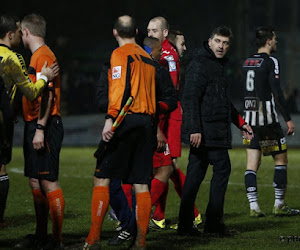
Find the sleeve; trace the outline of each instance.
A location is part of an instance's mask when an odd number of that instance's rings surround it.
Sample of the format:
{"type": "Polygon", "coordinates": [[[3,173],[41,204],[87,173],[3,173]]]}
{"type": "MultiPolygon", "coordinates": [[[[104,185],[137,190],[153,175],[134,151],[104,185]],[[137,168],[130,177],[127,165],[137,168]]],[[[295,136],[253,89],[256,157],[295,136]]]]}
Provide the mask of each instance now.
{"type": "Polygon", "coordinates": [[[100,77],[96,84],[96,105],[99,111],[105,113],[107,112],[108,104],[108,75],[112,74],[111,73],[109,66],[109,62],[105,62],[102,67],[102,70],[100,74],[100,77]]]}
{"type": "Polygon", "coordinates": [[[126,56],[122,53],[118,51],[115,50],[112,54],[110,62],[110,76],[108,76],[109,81],[108,94],[108,109],[106,118],[111,118],[115,119],[121,109],[121,105],[123,97],[125,87],[126,83],[127,61],[127,60],[126,56]]]}
{"type": "MultiPolygon", "coordinates": [[[[40,79],[42,67],[44,66],[46,60],[47,62],[47,67],[51,66],[55,61],[56,60],[50,57],[50,56],[45,54],[41,54],[38,58],[37,60],[36,71],[36,80],[38,80],[40,79]]],[[[54,87],[54,83],[52,82],[48,82],[48,89],[53,89],[54,87]]]]}
{"type": "Polygon", "coordinates": [[[196,58],[188,65],[186,77],[185,91],[184,91],[182,104],[183,110],[183,126],[185,130],[189,131],[189,134],[198,133],[202,133],[201,118],[201,105],[203,97],[205,93],[208,80],[205,74],[204,63],[199,62],[196,58]]]}
{"type": "Polygon", "coordinates": [[[274,98],[276,105],[280,111],[283,117],[286,122],[291,120],[291,117],[289,112],[288,109],[287,103],[284,97],[280,84],[280,80],[279,63],[277,59],[273,57],[269,57],[271,58],[269,68],[270,66],[269,73],[269,81],[272,93],[273,93],[274,98]]]}
{"type": "Polygon", "coordinates": [[[240,129],[244,124],[246,124],[245,120],[242,117],[237,110],[233,105],[231,102],[231,115],[232,123],[237,127],[240,129]]]}
{"type": "Polygon", "coordinates": [[[16,85],[24,95],[25,97],[31,101],[32,101],[40,95],[45,86],[45,81],[42,79],[39,80],[34,84],[29,78],[25,62],[21,54],[16,54],[16,58],[10,58],[7,60],[11,60],[11,74],[14,81],[16,85]]]}
{"type": "Polygon", "coordinates": [[[157,89],[157,94],[159,113],[163,113],[170,112],[174,111],[177,107],[177,102],[178,100],[176,91],[173,85],[172,80],[168,71],[164,68],[158,69],[157,67],[156,71],[157,77],[157,85],[156,83],[157,89]]]}

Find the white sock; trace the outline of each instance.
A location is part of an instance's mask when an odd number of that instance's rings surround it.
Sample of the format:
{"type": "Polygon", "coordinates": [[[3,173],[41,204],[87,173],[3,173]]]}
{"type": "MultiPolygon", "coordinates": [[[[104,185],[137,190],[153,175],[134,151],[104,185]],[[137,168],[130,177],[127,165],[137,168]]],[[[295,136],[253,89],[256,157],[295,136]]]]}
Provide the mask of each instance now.
{"type": "Polygon", "coordinates": [[[277,208],[281,208],[284,204],[284,199],[275,199],[274,207],[275,205],[277,208]]]}
{"type": "Polygon", "coordinates": [[[260,209],[258,203],[259,202],[251,202],[250,205],[250,209],[253,210],[260,211],[260,209]]]}

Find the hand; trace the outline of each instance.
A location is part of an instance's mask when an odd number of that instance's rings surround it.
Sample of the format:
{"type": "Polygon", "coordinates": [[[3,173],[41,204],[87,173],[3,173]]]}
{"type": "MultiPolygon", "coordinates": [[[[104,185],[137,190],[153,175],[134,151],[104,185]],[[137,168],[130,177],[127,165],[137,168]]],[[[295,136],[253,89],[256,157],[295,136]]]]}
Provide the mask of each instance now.
{"type": "Polygon", "coordinates": [[[158,127],[157,130],[157,151],[160,152],[164,151],[166,146],[165,138],[164,137],[160,129],[158,127]]]}
{"type": "Polygon", "coordinates": [[[42,68],[41,73],[41,74],[46,76],[48,79],[48,81],[51,81],[58,75],[59,71],[59,67],[57,63],[58,62],[54,62],[50,67],[45,67],[47,66],[47,62],[46,60],[42,68]]]}
{"type": "Polygon", "coordinates": [[[106,119],[104,127],[102,131],[102,137],[103,141],[108,142],[110,141],[114,134],[114,132],[112,130],[113,121],[110,117],[109,119],[106,119]]]}
{"type": "Polygon", "coordinates": [[[44,148],[44,131],[40,129],[36,129],[36,130],[32,143],[33,143],[33,147],[35,150],[39,150],[44,148]]]}
{"type": "Polygon", "coordinates": [[[191,134],[190,137],[190,144],[194,147],[198,148],[199,147],[201,143],[201,139],[202,137],[201,133],[194,133],[196,134],[191,134]]]}
{"type": "Polygon", "coordinates": [[[243,138],[251,140],[252,138],[253,140],[254,134],[252,128],[248,124],[244,124],[241,128],[243,136],[243,138]]]}
{"type": "Polygon", "coordinates": [[[295,131],[295,127],[293,122],[291,120],[287,122],[286,123],[288,128],[287,133],[287,135],[293,135],[295,131]]]}

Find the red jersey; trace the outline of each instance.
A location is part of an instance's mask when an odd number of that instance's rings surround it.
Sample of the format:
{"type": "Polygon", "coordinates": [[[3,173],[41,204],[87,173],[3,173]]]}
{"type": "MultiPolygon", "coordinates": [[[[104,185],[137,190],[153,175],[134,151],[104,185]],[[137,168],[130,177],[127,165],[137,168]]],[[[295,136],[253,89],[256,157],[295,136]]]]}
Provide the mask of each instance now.
{"type": "MultiPolygon", "coordinates": [[[[51,65],[57,60],[54,54],[51,50],[47,45],[43,45],[43,46],[37,49],[33,54],[31,58],[29,67],[28,72],[30,80],[35,83],[39,78],[41,74],[41,70],[46,60],[47,62],[47,66],[51,65]]],[[[39,113],[41,98],[41,96],[30,102],[24,95],[23,97],[22,103],[23,105],[23,116],[25,121],[31,121],[36,119],[39,117],[39,113]]],[[[48,85],[49,88],[54,88],[54,100],[50,112],[50,116],[56,115],[60,115],[60,77],[59,75],[54,78],[53,82],[50,82],[48,85]]]]}
{"type": "Polygon", "coordinates": [[[168,69],[174,85],[175,89],[178,91],[180,87],[180,80],[179,82],[180,72],[179,57],[177,52],[175,48],[171,45],[167,37],[162,43],[162,55],[160,60],[159,63],[168,69]]]}

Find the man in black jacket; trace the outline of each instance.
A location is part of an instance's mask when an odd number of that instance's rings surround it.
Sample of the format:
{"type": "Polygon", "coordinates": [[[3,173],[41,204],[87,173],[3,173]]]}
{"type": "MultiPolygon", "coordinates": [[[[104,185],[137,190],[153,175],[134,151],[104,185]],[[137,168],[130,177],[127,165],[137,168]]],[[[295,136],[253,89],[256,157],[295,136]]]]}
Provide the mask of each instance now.
{"type": "Polygon", "coordinates": [[[183,117],[182,136],[183,142],[190,144],[189,162],[187,168],[187,174],[180,205],[178,234],[183,235],[199,234],[193,227],[193,207],[199,187],[205,176],[209,164],[213,165],[213,176],[211,180],[209,202],[206,211],[206,218],[204,232],[209,233],[216,233],[220,235],[226,235],[228,231],[225,226],[223,220],[223,211],[225,194],[231,169],[231,167],[228,151],[231,147],[231,122],[241,129],[245,138],[253,138],[251,126],[247,125],[241,116],[231,103],[228,91],[228,82],[226,78],[226,73],[227,59],[225,56],[229,49],[232,36],[231,30],[224,26],[214,28],[208,42],[203,42],[203,46],[196,50],[191,61],[188,66],[186,74],[186,84],[183,96],[183,117]]]}

